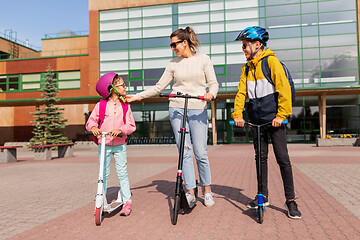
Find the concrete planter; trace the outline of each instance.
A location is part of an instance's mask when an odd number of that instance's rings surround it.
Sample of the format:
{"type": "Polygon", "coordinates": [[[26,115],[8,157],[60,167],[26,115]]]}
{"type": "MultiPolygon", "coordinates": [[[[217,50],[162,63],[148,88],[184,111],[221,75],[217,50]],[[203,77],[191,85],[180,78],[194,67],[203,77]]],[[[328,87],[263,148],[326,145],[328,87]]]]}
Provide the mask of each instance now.
{"type": "Polygon", "coordinates": [[[317,147],[324,147],[341,146],[353,146],[356,140],[356,138],[338,138],[326,139],[322,139],[318,138],[316,142],[317,147]]]}

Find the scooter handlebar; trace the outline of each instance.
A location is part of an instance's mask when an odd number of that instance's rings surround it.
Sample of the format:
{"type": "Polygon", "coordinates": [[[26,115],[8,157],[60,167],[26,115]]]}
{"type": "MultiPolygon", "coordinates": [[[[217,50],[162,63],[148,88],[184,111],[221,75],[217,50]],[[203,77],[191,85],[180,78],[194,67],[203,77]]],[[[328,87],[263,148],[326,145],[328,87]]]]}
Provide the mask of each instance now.
{"type": "MultiPolygon", "coordinates": [[[[177,98],[190,98],[204,100],[204,96],[194,96],[186,94],[184,94],[179,92],[176,94],[168,94],[160,93],[159,95],[160,97],[177,98]]],[[[213,96],[211,100],[215,100],[215,99],[213,96]]]]}
{"type": "MultiPolygon", "coordinates": [[[[284,125],[288,124],[288,120],[286,118],[282,123],[282,125],[284,125]]],[[[235,125],[235,121],[229,121],[230,126],[231,125],[235,125]]],[[[245,122],[244,121],[244,123],[245,123],[245,122]]]]}
{"type": "MultiPolygon", "coordinates": [[[[110,135],[110,133],[108,132],[101,132],[101,135],[105,137],[106,135],[110,135]]],[[[123,137],[123,133],[122,132],[117,136],[122,137],[123,137]]]]}

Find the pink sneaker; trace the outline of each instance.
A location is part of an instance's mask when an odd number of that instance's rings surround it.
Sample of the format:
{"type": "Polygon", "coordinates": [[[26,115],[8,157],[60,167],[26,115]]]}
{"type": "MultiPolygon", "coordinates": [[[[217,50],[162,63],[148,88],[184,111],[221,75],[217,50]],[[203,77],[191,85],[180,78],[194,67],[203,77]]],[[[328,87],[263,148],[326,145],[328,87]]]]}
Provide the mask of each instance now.
{"type": "Polygon", "coordinates": [[[122,208],[120,212],[120,216],[126,216],[130,215],[131,211],[132,202],[128,201],[127,201],[122,208]]]}

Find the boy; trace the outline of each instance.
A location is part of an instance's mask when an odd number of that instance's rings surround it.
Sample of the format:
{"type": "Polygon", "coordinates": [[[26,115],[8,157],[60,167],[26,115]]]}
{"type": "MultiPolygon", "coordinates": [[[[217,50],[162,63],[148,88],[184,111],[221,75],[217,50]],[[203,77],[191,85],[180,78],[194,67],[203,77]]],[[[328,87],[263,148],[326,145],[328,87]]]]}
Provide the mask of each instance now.
{"type": "MultiPolygon", "coordinates": [[[[261,124],[271,122],[271,126],[262,128],[260,143],[261,147],[262,192],[264,196],[264,206],[269,206],[268,195],[267,161],[268,151],[268,136],[270,136],[273,146],[277,162],[279,164],[284,187],[286,200],[285,205],[289,217],[295,219],[300,219],[301,215],[295,200],[295,196],[292,169],[287,149],[286,134],[286,127],[280,124],[292,113],[291,90],[290,85],[281,64],[270,49],[265,49],[269,36],[268,32],[263,28],[256,26],[245,28],[234,41],[242,41],[242,48],[248,62],[243,67],[238,88],[238,92],[235,98],[234,111],[232,114],[236,126],[244,127],[243,110],[246,98],[250,98],[246,108],[250,122],[256,124],[261,124]],[[268,81],[262,71],[261,60],[268,55],[268,62],[273,84],[268,81]]],[[[257,156],[257,135],[253,129],[253,139],[255,154],[257,156]]],[[[257,196],[246,207],[253,208],[257,208],[257,196]]],[[[256,162],[258,168],[258,162],[256,162]]]]}

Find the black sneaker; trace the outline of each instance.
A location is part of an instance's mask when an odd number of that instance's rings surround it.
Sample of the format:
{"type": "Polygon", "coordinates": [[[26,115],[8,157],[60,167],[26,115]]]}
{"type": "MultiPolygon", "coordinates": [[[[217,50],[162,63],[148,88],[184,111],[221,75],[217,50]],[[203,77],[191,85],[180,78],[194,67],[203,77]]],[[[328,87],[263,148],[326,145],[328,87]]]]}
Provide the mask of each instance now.
{"type": "Polygon", "coordinates": [[[297,204],[295,201],[296,200],[290,200],[292,201],[287,201],[285,202],[285,206],[288,212],[288,216],[293,219],[301,219],[301,213],[298,209],[297,204]]]}
{"type": "MultiPolygon", "coordinates": [[[[248,208],[253,209],[257,209],[258,207],[258,196],[256,196],[254,200],[250,201],[247,206],[248,208]]],[[[263,197],[263,206],[269,206],[269,204],[268,197],[264,196],[263,197]]]]}

